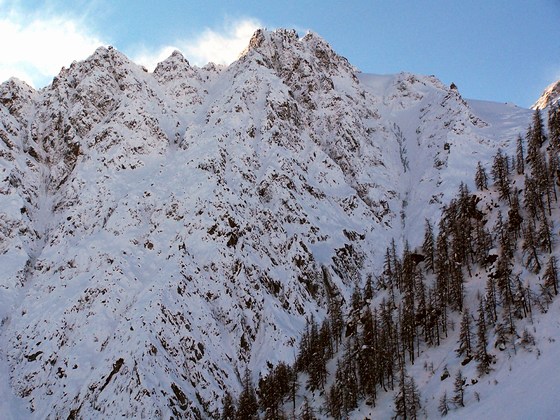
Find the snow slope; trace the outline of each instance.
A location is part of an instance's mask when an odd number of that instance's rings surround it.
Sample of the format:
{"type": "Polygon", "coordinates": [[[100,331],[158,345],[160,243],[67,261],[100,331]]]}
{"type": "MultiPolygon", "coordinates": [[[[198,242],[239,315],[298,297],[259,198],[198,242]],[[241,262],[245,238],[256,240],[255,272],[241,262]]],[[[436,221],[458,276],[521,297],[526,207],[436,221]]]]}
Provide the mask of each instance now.
{"type": "Polygon", "coordinates": [[[293,30],[257,30],[243,56],[229,67],[194,67],[177,51],[150,74],[113,48],[100,48],[88,59],[63,69],[51,85],[38,92],[14,79],[0,86],[0,248],[1,365],[15,397],[0,405],[2,417],[153,417],[167,416],[208,417],[219,409],[223,389],[236,389],[246,366],[257,376],[270,363],[292,359],[306,316],[324,317],[327,299],[336,295],[348,299],[354,286],[378,270],[389,238],[406,238],[418,246],[426,218],[434,221],[461,181],[471,182],[477,161],[488,161],[498,148],[513,151],[515,135],[526,131],[531,111],[503,105],[463,100],[459,93],[431,77],[406,74],[379,76],[361,74],[315,33],[299,38],[293,30]]]}

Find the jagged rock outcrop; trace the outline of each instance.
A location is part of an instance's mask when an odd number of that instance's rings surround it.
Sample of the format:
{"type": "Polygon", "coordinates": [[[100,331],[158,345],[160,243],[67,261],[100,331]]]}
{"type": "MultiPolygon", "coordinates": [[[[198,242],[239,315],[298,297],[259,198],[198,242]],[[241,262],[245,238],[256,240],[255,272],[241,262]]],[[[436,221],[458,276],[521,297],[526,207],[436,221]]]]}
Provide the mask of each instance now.
{"type": "Polygon", "coordinates": [[[176,51],[150,74],[113,48],[99,48],[90,58],[61,71],[52,84],[39,92],[14,79],[0,86],[0,259],[1,347],[9,368],[11,386],[36,416],[80,418],[125,416],[153,418],[165,416],[207,418],[219,408],[223,389],[236,389],[246,366],[256,374],[269,363],[292,359],[306,316],[324,317],[329,299],[347,300],[354,286],[378,271],[388,239],[421,230],[425,217],[433,219],[467,173],[473,173],[477,161],[502,146],[495,131],[469,108],[456,90],[445,87],[436,78],[402,74],[394,76],[362,75],[314,33],[301,38],[292,30],[258,31],[239,60],[227,67],[210,65],[197,69],[176,51]]]}

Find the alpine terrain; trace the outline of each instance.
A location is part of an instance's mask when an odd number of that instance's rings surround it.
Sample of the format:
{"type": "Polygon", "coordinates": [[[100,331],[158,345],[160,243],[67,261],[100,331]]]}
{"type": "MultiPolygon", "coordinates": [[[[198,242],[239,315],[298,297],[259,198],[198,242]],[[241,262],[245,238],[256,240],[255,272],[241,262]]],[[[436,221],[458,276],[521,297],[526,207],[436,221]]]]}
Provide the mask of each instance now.
{"type": "Polygon", "coordinates": [[[512,105],[463,99],[456,86],[447,87],[435,77],[404,73],[383,76],[361,73],[317,35],[285,30],[258,30],[239,59],[227,67],[210,64],[198,69],[177,51],[150,72],[111,47],[100,47],[86,60],[62,69],[50,86],[37,90],[14,78],[0,87],[0,419],[180,418],[437,418],[443,415],[476,418],[551,418],[557,415],[559,337],[558,265],[560,110],[552,88],[531,111],[512,105]]]}

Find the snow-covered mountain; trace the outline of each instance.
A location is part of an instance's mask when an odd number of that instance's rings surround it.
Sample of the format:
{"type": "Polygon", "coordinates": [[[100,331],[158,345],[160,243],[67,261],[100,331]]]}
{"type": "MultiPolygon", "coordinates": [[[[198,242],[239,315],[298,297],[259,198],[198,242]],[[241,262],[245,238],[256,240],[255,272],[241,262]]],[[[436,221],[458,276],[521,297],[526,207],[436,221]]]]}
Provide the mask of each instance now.
{"type": "Polygon", "coordinates": [[[300,38],[293,30],[257,31],[239,59],[229,66],[194,67],[177,51],[150,73],[112,48],[99,48],[91,57],[62,70],[49,86],[37,92],[16,78],[0,85],[0,370],[3,376],[1,418],[208,417],[220,408],[224,389],[239,390],[242,373],[249,367],[256,378],[272,364],[293,360],[307,317],[325,318],[329,299],[349,301],[353,289],[381,270],[385,249],[393,237],[401,249],[406,239],[413,248],[421,244],[426,219],[436,224],[443,206],[454,196],[461,181],[472,186],[477,161],[488,162],[498,149],[514,154],[516,136],[524,135],[532,114],[531,110],[481,101],[465,101],[455,87],[447,87],[435,78],[404,73],[387,76],[362,74],[314,33],[300,38]]]}

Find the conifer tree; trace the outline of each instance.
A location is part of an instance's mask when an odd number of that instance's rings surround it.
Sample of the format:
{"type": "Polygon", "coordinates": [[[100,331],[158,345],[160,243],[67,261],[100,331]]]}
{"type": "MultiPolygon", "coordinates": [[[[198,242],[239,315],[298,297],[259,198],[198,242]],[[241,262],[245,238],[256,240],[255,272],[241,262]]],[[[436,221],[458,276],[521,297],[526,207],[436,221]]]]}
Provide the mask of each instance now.
{"type": "Polygon", "coordinates": [[[393,270],[393,283],[400,289],[401,285],[402,269],[401,262],[397,254],[396,247],[396,243],[394,238],[392,238],[391,243],[391,255],[393,270]]]}
{"type": "Polygon", "coordinates": [[[551,194],[554,198],[555,202],[559,202],[558,201],[557,185],[560,185],[560,159],[559,154],[560,150],[550,147],[548,151],[548,171],[549,189],[551,192],[551,194]]]}
{"type": "Polygon", "coordinates": [[[394,388],[396,354],[398,353],[397,334],[396,328],[392,313],[393,313],[393,307],[392,302],[388,302],[384,299],[380,306],[379,348],[381,349],[379,357],[382,374],[380,384],[385,390],[394,388]]]}
{"type": "Polygon", "coordinates": [[[555,102],[557,103],[549,105],[548,116],[548,133],[549,131],[551,149],[556,152],[560,151],[560,102],[555,102]]]}
{"type": "Polygon", "coordinates": [[[333,419],[338,420],[342,419],[342,398],[340,386],[335,382],[334,382],[329,389],[325,398],[326,400],[326,411],[333,419]]]}
{"type": "Polygon", "coordinates": [[[307,362],[303,370],[308,373],[308,385],[311,390],[323,389],[326,379],[327,374],[326,365],[326,357],[325,350],[328,348],[330,339],[330,332],[324,332],[324,342],[322,341],[318,326],[312,316],[310,326],[307,362]]]}
{"type": "Polygon", "coordinates": [[[313,408],[311,406],[307,397],[308,396],[304,396],[304,400],[299,418],[301,420],[316,420],[316,419],[313,408]]]}
{"type": "Polygon", "coordinates": [[[319,332],[319,347],[323,354],[323,359],[325,359],[325,364],[328,359],[332,358],[334,351],[332,332],[330,321],[327,317],[321,325],[319,332]]]}
{"type": "Polygon", "coordinates": [[[479,161],[477,165],[477,169],[475,175],[475,184],[477,189],[481,191],[488,189],[488,178],[485,170],[480,161],[479,161]]]}
{"type": "Polygon", "coordinates": [[[449,403],[446,390],[444,393],[441,397],[439,401],[438,409],[441,416],[445,416],[448,414],[449,410],[449,403]]]}
{"type": "Polygon", "coordinates": [[[510,198],[511,188],[509,178],[509,164],[507,155],[504,155],[501,149],[498,149],[497,154],[495,155],[491,171],[494,182],[494,184],[498,190],[500,195],[500,199],[506,200],[509,202],[510,198]]]}
{"type": "Polygon", "coordinates": [[[374,292],[371,275],[367,277],[366,283],[364,287],[363,297],[364,301],[365,304],[370,303],[374,296],[374,292]]]}
{"type": "Polygon", "coordinates": [[[222,401],[222,409],[221,420],[235,420],[235,415],[236,411],[235,402],[233,398],[230,393],[226,390],[225,394],[222,401]]]}
{"type": "Polygon", "coordinates": [[[516,157],[516,170],[517,174],[521,175],[524,174],[525,169],[524,165],[525,161],[524,153],[523,140],[521,136],[518,136],[517,140],[516,157]]]}
{"type": "Polygon", "coordinates": [[[487,328],[482,301],[479,301],[478,316],[477,323],[477,333],[476,358],[478,362],[477,366],[477,370],[480,376],[481,375],[488,373],[490,365],[490,360],[489,356],[487,352],[488,341],[487,336],[487,328]]]}
{"type": "Polygon", "coordinates": [[[508,229],[514,239],[517,240],[521,233],[521,228],[523,220],[521,213],[519,199],[519,191],[515,187],[512,194],[510,210],[508,212],[508,229]]]}
{"type": "Polygon", "coordinates": [[[454,384],[454,390],[453,401],[457,406],[464,407],[464,396],[465,386],[466,380],[462,374],[462,371],[459,369],[455,377],[454,384]]]}
{"type": "Polygon", "coordinates": [[[551,293],[555,296],[559,295],[558,294],[558,280],[557,259],[554,255],[549,258],[543,277],[544,287],[551,293]]]}
{"type": "Polygon", "coordinates": [[[306,320],[306,327],[301,336],[297,354],[295,366],[297,371],[304,371],[309,364],[312,350],[311,345],[311,326],[314,322],[313,315],[310,320],[308,317],[306,320]]]}
{"type": "Polygon", "coordinates": [[[372,313],[368,307],[363,318],[363,328],[361,336],[361,349],[358,358],[358,371],[360,382],[361,393],[368,398],[371,404],[375,405],[375,401],[377,396],[377,381],[379,380],[380,370],[379,362],[378,358],[379,354],[378,341],[378,327],[377,312],[372,313]]]}
{"type": "Polygon", "coordinates": [[[453,262],[450,266],[450,304],[451,308],[455,310],[460,312],[463,308],[464,290],[464,279],[462,267],[459,262],[453,262]]]}
{"type": "Polygon", "coordinates": [[[351,307],[352,311],[359,313],[359,312],[363,306],[363,298],[361,289],[357,286],[356,286],[353,291],[352,295],[351,296],[351,307]]]}
{"type": "Polygon", "coordinates": [[[511,276],[512,270],[512,261],[511,257],[503,254],[498,257],[496,264],[496,273],[495,275],[497,288],[499,292],[503,302],[507,304],[511,304],[513,300],[512,285],[512,280],[511,276]]]}
{"type": "Polygon", "coordinates": [[[526,175],[525,178],[524,203],[524,207],[530,217],[530,222],[534,223],[544,211],[544,204],[542,198],[542,196],[539,191],[537,181],[533,177],[526,175]]]}
{"type": "Polygon", "coordinates": [[[543,215],[539,225],[539,229],[537,235],[540,240],[539,243],[539,248],[543,251],[550,253],[552,253],[553,237],[552,228],[553,230],[553,222],[547,216],[543,215]]]}
{"type": "MultiPolygon", "coordinates": [[[[552,214],[552,200],[553,196],[556,197],[555,188],[554,176],[549,169],[549,162],[545,156],[543,151],[543,155],[544,165],[543,172],[541,175],[541,181],[543,185],[543,190],[545,195],[548,211],[548,215],[551,216],[552,214]]],[[[555,155],[556,157],[559,155],[555,155]]]]}
{"type": "Polygon", "coordinates": [[[409,399],[407,406],[409,407],[410,413],[410,419],[414,420],[417,419],[419,411],[420,411],[421,407],[420,397],[420,393],[418,388],[413,377],[409,377],[407,384],[407,395],[409,399]]]}
{"type": "Polygon", "coordinates": [[[356,362],[354,356],[354,349],[351,340],[346,342],[342,358],[338,360],[335,376],[335,380],[340,389],[340,393],[342,401],[342,410],[344,415],[348,415],[358,404],[359,390],[359,384],[357,374],[356,362]]]}
{"type": "Polygon", "coordinates": [[[463,312],[460,325],[459,342],[459,347],[457,350],[458,355],[461,356],[465,355],[469,359],[471,356],[472,350],[471,329],[470,314],[469,310],[465,308],[463,312]]]}
{"type": "Polygon", "coordinates": [[[448,305],[449,299],[449,289],[450,267],[449,249],[448,244],[447,236],[443,230],[440,230],[437,238],[434,263],[434,269],[436,276],[436,282],[437,292],[440,303],[445,307],[448,305]]]}
{"type": "Polygon", "coordinates": [[[510,233],[508,227],[508,223],[504,222],[501,211],[498,211],[497,219],[496,224],[496,233],[497,233],[502,255],[509,259],[513,257],[513,245],[511,240],[510,233]]]}
{"type": "Polygon", "coordinates": [[[531,175],[535,183],[533,187],[535,188],[534,194],[537,194],[540,202],[539,208],[543,214],[545,210],[545,203],[548,210],[549,216],[551,213],[551,193],[550,182],[548,177],[549,173],[548,166],[544,153],[540,151],[536,151],[534,157],[531,161],[531,175]]]}
{"type": "MultiPolygon", "coordinates": [[[[425,279],[422,270],[418,270],[416,277],[415,284],[416,308],[415,319],[416,323],[421,323],[424,335],[424,339],[426,343],[431,343],[431,336],[429,333],[428,318],[427,301],[427,297],[425,279]]],[[[417,334],[417,341],[419,338],[419,334],[417,334]]],[[[419,349],[419,344],[417,344],[417,348],[419,349]]]]}
{"type": "Polygon", "coordinates": [[[422,246],[422,251],[425,257],[425,263],[426,269],[431,270],[433,273],[434,267],[434,235],[432,225],[427,218],[425,221],[425,227],[424,240],[422,246]]]}
{"type": "Polygon", "coordinates": [[[242,382],[243,387],[239,399],[235,417],[238,420],[249,420],[258,419],[258,403],[256,393],[252,382],[250,369],[246,369],[242,382]]]}
{"type": "Polygon", "coordinates": [[[344,326],[344,322],[340,300],[336,297],[331,297],[329,300],[329,316],[332,336],[334,347],[334,352],[338,351],[339,346],[344,326]]]}
{"type": "Polygon", "coordinates": [[[411,419],[413,420],[417,419],[418,413],[421,407],[420,402],[420,394],[413,378],[409,377],[406,373],[406,371],[403,364],[400,373],[399,386],[394,398],[395,410],[395,417],[405,420],[411,419]]]}
{"type": "Polygon", "coordinates": [[[523,231],[523,240],[522,249],[525,256],[526,262],[526,267],[532,270],[533,272],[537,273],[541,270],[541,265],[538,253],[538,238],[536,232],[535,232],[533,223],[527,222],[523,231]]]}
{"type": "Polygon", "coordinates": [[[497,318],[497,310],[496,287],[495,280],[493,276],[489,276],[487,280],[484,299],[485,311],[487,322],[488,325],[492,325],[496,322],[497,318]]]}
{"type": "Polygon", "coordinates": [[[279,418],[281,413],[280,408],[286,397],[289,396],[290,392],[292,369],[285,362],[280,362],[277,366],[272,369],[269,374],[259,380],[258,389],[259,404],[262,410],[265,414],[265,419],[269,418],[274,419],[279,418]]]}
{"type": "Polygon", "coordinates": [[[536,109],[533,114],[532,124],[528,132],[528,145],[527,160],[531,162],[534,158],[534,154],[541,148],[544,143],[546,139],[544,132],[543,124],[541,114],[539,109],[536,109]]]}
{"type": "Polygon", "coordinates": [[[493,246],[492,236],[484,225],[485,223],[481,220],[475,220],[474,245],[474,255],[477,262],[483,266],[487,266],[487,259],[489,252],[493,246]]]}
{"type": "Polygon", "coordinates": [[[520,274],[517,274],[514,281],[514,286],[515,290],[514,294],[513,303],[515,307],[515,313],[518,318],[523,318],[527,317],[530,313],[530,308],[528,302],[528,296],[526,288],[524,287],[522,283],[520,274]]]}

